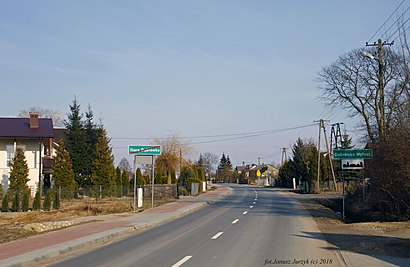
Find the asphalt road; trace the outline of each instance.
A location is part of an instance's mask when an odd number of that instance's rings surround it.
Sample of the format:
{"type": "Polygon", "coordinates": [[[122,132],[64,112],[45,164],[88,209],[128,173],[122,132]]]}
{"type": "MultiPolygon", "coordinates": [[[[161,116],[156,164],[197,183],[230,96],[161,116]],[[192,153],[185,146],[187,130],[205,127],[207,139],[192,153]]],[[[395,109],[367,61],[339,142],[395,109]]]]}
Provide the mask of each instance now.
{"type": "Polygon", "coordinates": [[[332,248],[324,239],[312,218],[297,202],[279,190],[244,186],[232,185],[233,191],[231,195],[202,209],[176,220],[73,258],[55,264],[52,266],[113,266],[117,267],[126,266],[197,266],[293,266],[344,266],[332,248]]]}

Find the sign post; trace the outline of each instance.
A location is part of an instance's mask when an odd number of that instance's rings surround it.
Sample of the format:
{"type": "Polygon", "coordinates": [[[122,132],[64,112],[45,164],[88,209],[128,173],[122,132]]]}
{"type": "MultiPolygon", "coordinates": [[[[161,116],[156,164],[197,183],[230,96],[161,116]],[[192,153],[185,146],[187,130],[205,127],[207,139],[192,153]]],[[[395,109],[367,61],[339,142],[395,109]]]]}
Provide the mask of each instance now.
{"type": "Polygon", "coordinates": [[[161,154],[161,146],[159,145],[131,145],[129,146],[128,147],[128,151],[130,155],[134,155],[134,212],[136,209],[137,190],[136,171],[136,166],[138,158],[138,157],[145,156],[151,157],[151,165],[152,169],[151,173],[152,183],[152,194],[151,198],[152,202],[152,208],[154,205],[154,168],[155,166],[154,157],[161,154]]]}
{"type": "MultiPolygon", "coordinates": [[[[343,188],[342,192],[343,198],[343,210],[342,212],[343,220],[345,220],[345,206],[344,173],[345,169],[355,170],[359,170],[364,169],[364,159],[371,159],[373,156],[373,151],[370,149],[362,149],[358,150],[352,149],[333,149],[333,155],[334,159],[341,160],[342,172],[342,184],[343,188]]],[[[364,207],[365,192],[364,185],[365,180],[363,176],[362,189],[362,202],[364,207]]]]}
{"type": "Polygon", "coordinates": [[[359,150],[349,149],[334,149],[333,152],[333,156],[335,160],[338,159],[371,159],[373,156],[372,150],[370,149],[363,149],[359,150]]]}

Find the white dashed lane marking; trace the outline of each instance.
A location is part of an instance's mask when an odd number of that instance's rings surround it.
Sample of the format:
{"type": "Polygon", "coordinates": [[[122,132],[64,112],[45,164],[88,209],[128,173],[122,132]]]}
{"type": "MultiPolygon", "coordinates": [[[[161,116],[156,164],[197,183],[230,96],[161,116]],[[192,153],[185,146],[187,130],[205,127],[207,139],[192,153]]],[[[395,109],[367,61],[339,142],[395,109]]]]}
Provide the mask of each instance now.
{"type": "Polygon", "coordinates": [[[232,224],[236,224],[239,220],[240,219],[234,219],[236,220],[232,221],[232,224]]]}
{"type": "Polygon", "coordinates": [[[224,232],[218,232],[218,233],[214,235],[211,239],[214,240],[221,236],[223,233],[224,232]]]}
{"type": "Polygon", "coordinates": [[[193,257],[191,256],[186,256],[179,261],[170,267],[178,267],[182,265],[186,262],[191,258],[193,257]]]}

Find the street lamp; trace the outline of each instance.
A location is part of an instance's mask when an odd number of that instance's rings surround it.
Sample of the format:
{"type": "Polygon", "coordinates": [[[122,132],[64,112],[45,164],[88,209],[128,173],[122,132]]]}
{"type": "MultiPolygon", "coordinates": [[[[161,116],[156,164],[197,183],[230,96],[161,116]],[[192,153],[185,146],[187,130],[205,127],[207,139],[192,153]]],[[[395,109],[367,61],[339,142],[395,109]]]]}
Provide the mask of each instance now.
{"type": "Polygon", "coordinates": [[[376,59],[375,58],[372,54],[364,50],[361,51],[362,56],[366,57],[372,60],[376,59]]]}

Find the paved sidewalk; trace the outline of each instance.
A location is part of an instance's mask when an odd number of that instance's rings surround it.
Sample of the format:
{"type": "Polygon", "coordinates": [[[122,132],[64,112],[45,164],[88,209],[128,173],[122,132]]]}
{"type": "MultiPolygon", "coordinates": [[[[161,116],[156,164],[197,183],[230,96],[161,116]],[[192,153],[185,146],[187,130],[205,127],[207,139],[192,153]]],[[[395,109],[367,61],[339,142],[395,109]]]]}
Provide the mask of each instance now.
{"type": "Polygon", "coordinates": [[[2,244],[0,244],[0,266],[23,266],[35,264],[42,260],[59,256],[74,250],[79,249],[109,241],[114,238],[123,236],[134,233],[139,230],[150,228],[165,222],[182,216],[207,205],[211,202],[222,198],[231,192],[230,188],[218,186],[215,191],[209,191],[197,197],[184,197],[174,202],[168,203],[164,205],[152,208],[137,214],[108,221],[96,222],[92,222],[30,237],[26,239],[18,240],[2,244]]]}

